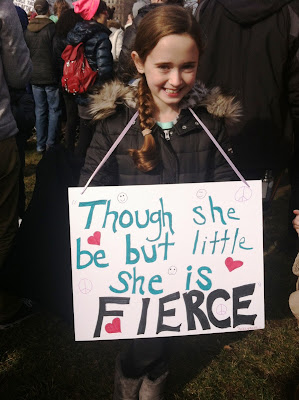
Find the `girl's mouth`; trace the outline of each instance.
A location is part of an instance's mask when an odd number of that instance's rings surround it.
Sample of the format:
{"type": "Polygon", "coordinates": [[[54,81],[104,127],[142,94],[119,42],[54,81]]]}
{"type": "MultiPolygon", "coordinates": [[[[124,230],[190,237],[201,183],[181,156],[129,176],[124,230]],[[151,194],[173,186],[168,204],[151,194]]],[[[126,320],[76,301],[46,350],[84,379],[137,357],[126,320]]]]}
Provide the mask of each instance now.
{"type": "Polygon", "coordinates": [[[181,94],[182,88],[176,89],[164,88],[164,91],[167,97],[170,98],[177,99],[175,98],[180,98],[181,94]]]}
{"type": "Polygon", "coordinates": [[[179,89],[174,89],[164,88],[165,92],[169,94],[176,94],[181,90],[179,89]]]}

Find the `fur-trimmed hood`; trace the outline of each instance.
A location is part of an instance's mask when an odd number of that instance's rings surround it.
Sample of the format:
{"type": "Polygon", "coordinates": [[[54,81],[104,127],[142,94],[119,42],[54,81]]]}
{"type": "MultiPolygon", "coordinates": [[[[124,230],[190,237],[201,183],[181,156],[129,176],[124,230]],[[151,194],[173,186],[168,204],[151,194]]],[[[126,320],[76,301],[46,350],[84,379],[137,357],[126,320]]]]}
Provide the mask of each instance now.
{"type": "Polygon", "coordinates": [[[55,23],[46,16],[37,16],[29,22],[28,27],[27,26],[28,31],[36,33],[41,31],[43,29],[48,25],[50,24],[54,24],[55,23]]]}
{"type": "MultiPolygon", "coordinates": [[[[240,103],[236,101],[234,96],[227,96],[222,93],[219,87],[208,89],[201,83],[196,83],[192,89],[182,100],[180,104],[180,109],[194,108],[202,106],[213,116],[217,118],[225,118],[227,123],[233,123],[238,121],[242,114],[240,103]]],[[[104,84],[98,92],[91,95],[90,96],[89,112],[94,120],[99,120],[104,119],[112,115],[116,112],[116,108],[119,104],[123,104],[131,108],[137,108],[137,83],[131,86],[127,86],[117,80],[104,84]]]]}

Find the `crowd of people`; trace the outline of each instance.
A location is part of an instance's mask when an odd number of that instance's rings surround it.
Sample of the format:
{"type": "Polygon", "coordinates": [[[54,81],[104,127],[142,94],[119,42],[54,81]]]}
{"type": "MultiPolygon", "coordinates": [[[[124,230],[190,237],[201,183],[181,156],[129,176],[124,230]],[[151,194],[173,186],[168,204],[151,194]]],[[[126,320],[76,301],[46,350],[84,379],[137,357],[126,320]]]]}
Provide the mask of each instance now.
{"type": "MultiPolygon", "coordinates": [[[[92,181],[91,185],[140,185],[228,181],[238,179],[229,165],[193,117],[190,108],[197,114],[246,179],[261,179],[263,183],[264,209],[269,208],[281,175],[288,169],[291,184],[290,227],[295,213],[294,227],[299,235],[299,172],[298,164],[299,92],[299,0],[272,0],[268,2],[241,0],[200,0],[194,14],[186,7],[183,0],[137,0],[124,27],[114,17],[114,8],[109,8],[104,0],[76,0],[72,8],[66,0],[56,0],[52,12],[48,0],[35,0],[34,11],[27,14],[11,0],[2,0],[0,11],[0,325],[8,328],[31,314],[30,305],[21,299],[27,277],[35,268],[35,279],[40,281],[28,295],[34,300],[46,303],[45,297],[57,280],[45,279],[54,268],[53,246],[61,246],[64,280],[63,296],[70,295],[61,302],[57,293],[57,303],[66,305],[65,315],[72,315],[71,292],[67,198],[67,186],[84,186],[109,149],[137,111],[138,116],[119,146],[92,181]],[[94,81],[82,92],[71,92],[62,84],[65,71],[64,53],[68,46],[75,47],[83,43],[85,61],[95,73],[94,81]],[[29,208],[25,211],[23,174],[25,162],[25,145],[35,128],[36,150],[43,156],[37,171],[36,188],[29,208]],[[51,229],[54,215],[60,218],[61,230],[51,229]],[[17,267],[20,282],[11,290],[17,267]],[[24,220],[18,229],[18,218],[24,220]],[[41,275],[41,259],[44,263],[41,275]]],[[[116,359],[114,400],[162,399],[167,375],[170,343],[164,338],[133,340],[131,346],[116,359]]]]}

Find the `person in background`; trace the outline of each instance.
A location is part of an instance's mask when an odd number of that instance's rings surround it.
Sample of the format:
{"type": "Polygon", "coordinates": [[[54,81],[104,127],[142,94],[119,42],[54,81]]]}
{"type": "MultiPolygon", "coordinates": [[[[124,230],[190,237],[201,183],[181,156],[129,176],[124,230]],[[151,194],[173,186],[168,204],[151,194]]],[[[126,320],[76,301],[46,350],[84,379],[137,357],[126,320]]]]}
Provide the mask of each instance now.
{"type": "MultiPolygon", "coordinates": [[[[225,126],[228,121],[233,122],[240,114],[239,105],[231,98],[223,96],[219,90],[210,91],[196,82],[199,59],[202,52],[200,27],[190,12],[179,6],[166,6],[153,9],[142,19],[138,28],[132,56],[136,68],[139,74],[138,86],[126,86],[118,81],[106,84],[98,94],[93,95],[90,106],[94,118],[97,122],[96,130],[86,156],[84,166],[81,171],[79,186],[85,185],[112,145],[137,111],[139,115],[110,157],[94,177],[91,185],[98,186],[146,185],[236,180],[236,175],[190,111],[190,107],[203,121],[226,153],[230,147],[226,133],[225,126]]],[[[134,339],[117,360],[114,385],[114,400],[164,400],[164,387],[168,372],[168,362],[171,339],[160,337],[144,339],[134,339]]]]}
{"type": "Polygon", "coordinates": [[[115,7],[109,9],[109,14],[107,23],[107,27],[110,29],[111,33],[109,37],[112,47],[112,54],[114,62],[114,68],[116,71],[118,61],[122,46],[124,34],[124,30],[123,30],[121,25],[120,22],[113,20],[113,16],[115,11],[115,7]]]}
{"type": "MultiPolygon", "coordinates": [[[[35,125],[35,105],[29,81],[25,87],[17,89],[15,88],[9,88],[11,100],[11,106],[12,112],[17,124],[18,132],[16,138],[20,159],[19,193],[19,203],[18,210],[19,222],[21,221],[24,215],[26,198],[25,193],[24,174],[25,164],[25,149],[27,140],[32,134],[32,130],[35,125]]],[[[20,7],[15,6],[24,33],[26,31],[28,24],[28,18],[25,10],[20,7]]]]}
{"type": "MultiPolygon", "coordinates": [[[[83,21],[82,17],[78,14],[75,13],[73,9],[68,9],[61,15],[56,25],[56,32],[53,41],[53,48],[57,77],[61,87],[61,80],[63,73],[64,61],[61,57],[61,55],[68,43],[67,38],[68,33],[74,28],[77,23],[83,21]]],[[[74,152],[77,127],[79,118],[78,115],[78,105],[75,96],[72,94],[68,93],[61,88],[66,113],[65,136],[65,145],[68,150],[74,152]]]]}
{"type": "Polygon", "coordinates": [[[15,6],[16,10],[18,14],[19,19],[21,23],[23,32],[26,30],[29,22],[28,19],[28,17],[24,9],[18,6],[15,6]]]}
{"type": "Polygon", "coordinates": [[[129,13],[127,19],[126,23],[124,27],[125,31],[129,26],[131,26],[133,22],[133,17],[132,13],[129,13]]]}
{"type": "Polygon", "coordinates": [[[55,23],[56,24],[58,20],[58,19],[57,15],[53,14],[52,13],[49,17],[49,19],[55,23]]]}
{"type": "MultiPolygon", "coordinates": [[[[60,142],[65,133],[66,119],[67,118],[66,114],[65,103],[63,99],[63,95],[61,87],[60,80],[59,81],[59,92],[60,96],[61,114],[58,131],[57,134],[57,141],[60,142]]],[[[49,18],[56,24],[61,15],[67,10],[71,8],[70,7],[69,3],[65,0],[56,0],[53,6],[53,13],[49,18]]]]}
{"type": "Polygon", "coordinates": [[[54,4],[53,9],[54,13],[58,18],[59,19],[63,13],[71,8],[69,4],[66,0],[56,0],[54,4]]]}
{"type": "Polygon", "coordinates": [[[60,17],[66,10],[70,9],[70,7],[69,3],[65,0],[56,0],[54,4],[53,9],[54,14],[50,16],[50,18],[54,23],[58,23],[57,22],[60,17]]]}
{"type": "MultiPolygon", "coordinates": [[[[111,43],[109,39],[111,32],[107,27],[108,9],[104,0],[79,0],[74,3],[74,11],[82,17],[83,21],[77,23],[73,29],[67,34],[67,42],[74,47],[83,41],[85,55],[91,68],[98,71],[98,75],[94,85],[88,90],[94,90],[105,82],[113,77],[113,58],[111,52],[111,43]]],[[[93,135],[94,129],[88,109],[88,93],[81,95],[76,95],[76,100],[79,106],[80,125],[78,143],[75,152],[75,154],[84,159],[88,147],[93,135]]]]}
{"type": "MultiPolygon", "coordinates": [[[[24,88],[31,78],[32,68],[29,51],[25,43],[22,29],[15,6],[11,0],[2,0],[0,10],[0,38],[1,42],[0,53],[0,273],[4,269],[13,247],[14,240],[18,227],[18,209],[19,175],[20,162],[16,142],[16,136],[18,132],[17,126],[11,110],[11,101],[9,92],[9,88],[21,89],[24,88]]],[[[31,310],[29,305],[24,302],[12,292],[4,291],[2,287],[4,283],[2,276],[0,280],[1,285],[0,294],[0,329],[6,328],[31,315],[31,310]]],[[[14,291],[13,286],[9,290],[14,291]]]]}
{"type": "MultiPolygon", "coordinates": [[[[297,185],[291,185],[299,187],[298,149],[299,121],[299,13],[298,0],[271,0],[267,1],[251,0],[201,0],[197,8],[195,16],[202,28],[205,39],[205,49],[199,69],[199,79],[208,87],[218,85],[230,93],[236,94],[243,107],[243,115],[239,123],[229,129],[230,138],[235,156],[236,165],[246,179],[264,179],[264,208],[269,208],[270,200],[273,196],[270,189],[275,187],[275,181],[285,169],[291,166],[291,183],[297,180],[297,185]],[[291,161],[294,150],[296,151],[292,167],[291,161]]],[[[297,193],[297,205],[295,201],[291,209],[299,208],[299,197],[297,193]]]]}
{"type": "Polygon", "coordinates": [[[55,32],[55,24],[49,18],[50,15],[49,4],[46,0],[36,0],[34,4],[35,9],[38,15],[34,19],[30,21],[27,29],[25,33],[25,39],[30,52],[33,65],[33,73],[31,81],[33,94],[35,102],[36,125],[37,145],[37,152],[42,153],[55,145],[59,126],[61,113],[60,102],[59,89],[54,67],[53,48],[53,39],[55,32]]]}
{"type": "Polygon", "coordinates": [[[37,15],[38,14],[34,11],[29,11],[27,15],[28,17],[28,22],[30,22],[30,20],[34,19],[37,15]]]}
{"type": "Polygon", "coordinates": [[[139,9],[149,4],[151,2],[147,0],[138,0],[133,4],[132,9],[132,14],[134,19],[137,16],[139,9]]]}
{"type": "Polygon", "coordinates": [[[117,65],[122,46],[124,34],[124,30],[122,29],[121,25],[118,21],[108,20],[107,25],[111,32],[109,38],[111,42],[112,48],[112,54],[114,62],[115,68],[116,69],[117,69],[117,65]]]}
{"type": "Polygon", "coordinates": [[[120,53],[117,72],[117,76],[122,82],[127,83],[134,78],[135,70],[130,61],[132,48],[135,40],[136,34],[137,29],[143,17],[150,11],[155,8],[159,6],[166,5],[175,5],[184,6],[184,0],[151,0],[151,4],[149,4],[139,9],[137,16],[133,20],[132,25],[125,29],[121,53],[120,53]]]}
{"type": "Polygon", "coordinates": [[[115,7],[107,7],[107,20],[113,20],[115,11],[115,7]]]}

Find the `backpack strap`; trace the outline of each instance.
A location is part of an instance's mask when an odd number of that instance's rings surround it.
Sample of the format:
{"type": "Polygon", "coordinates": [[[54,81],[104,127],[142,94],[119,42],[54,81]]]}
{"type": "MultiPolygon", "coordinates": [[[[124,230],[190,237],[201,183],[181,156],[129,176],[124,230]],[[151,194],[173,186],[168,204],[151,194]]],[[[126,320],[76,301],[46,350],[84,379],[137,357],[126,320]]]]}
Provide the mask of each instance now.
{"type": "Polygon", "coordinates": [[[199,124],[200,124],[211,140],[225,159],[236,174],[243,183],[248,187],[249,187],[249,185],[231,160],[214,137],[213,135],[205,125],[191,108],[188,108],[191,113],[199,124]]]}
{"type": "Polygon", "coordinates": [[[80,47],[84,45],[83,44],[81,41],[77,46],[67,45],[61,55],[61,57],[64,61],[68,60],[72,61],[76,59],[77,55],[78,52],[80,47]]]}
{"type": "Polygon", "coordinates": [[[138,116],[138,112],[137,110],[126,126],[113,144],[102,160],[89,179],[83,189],[81,193],[81,195],[83,194],[96,174],[102,167],[123,138],[130,128],[135,122],[138,116]]]}

